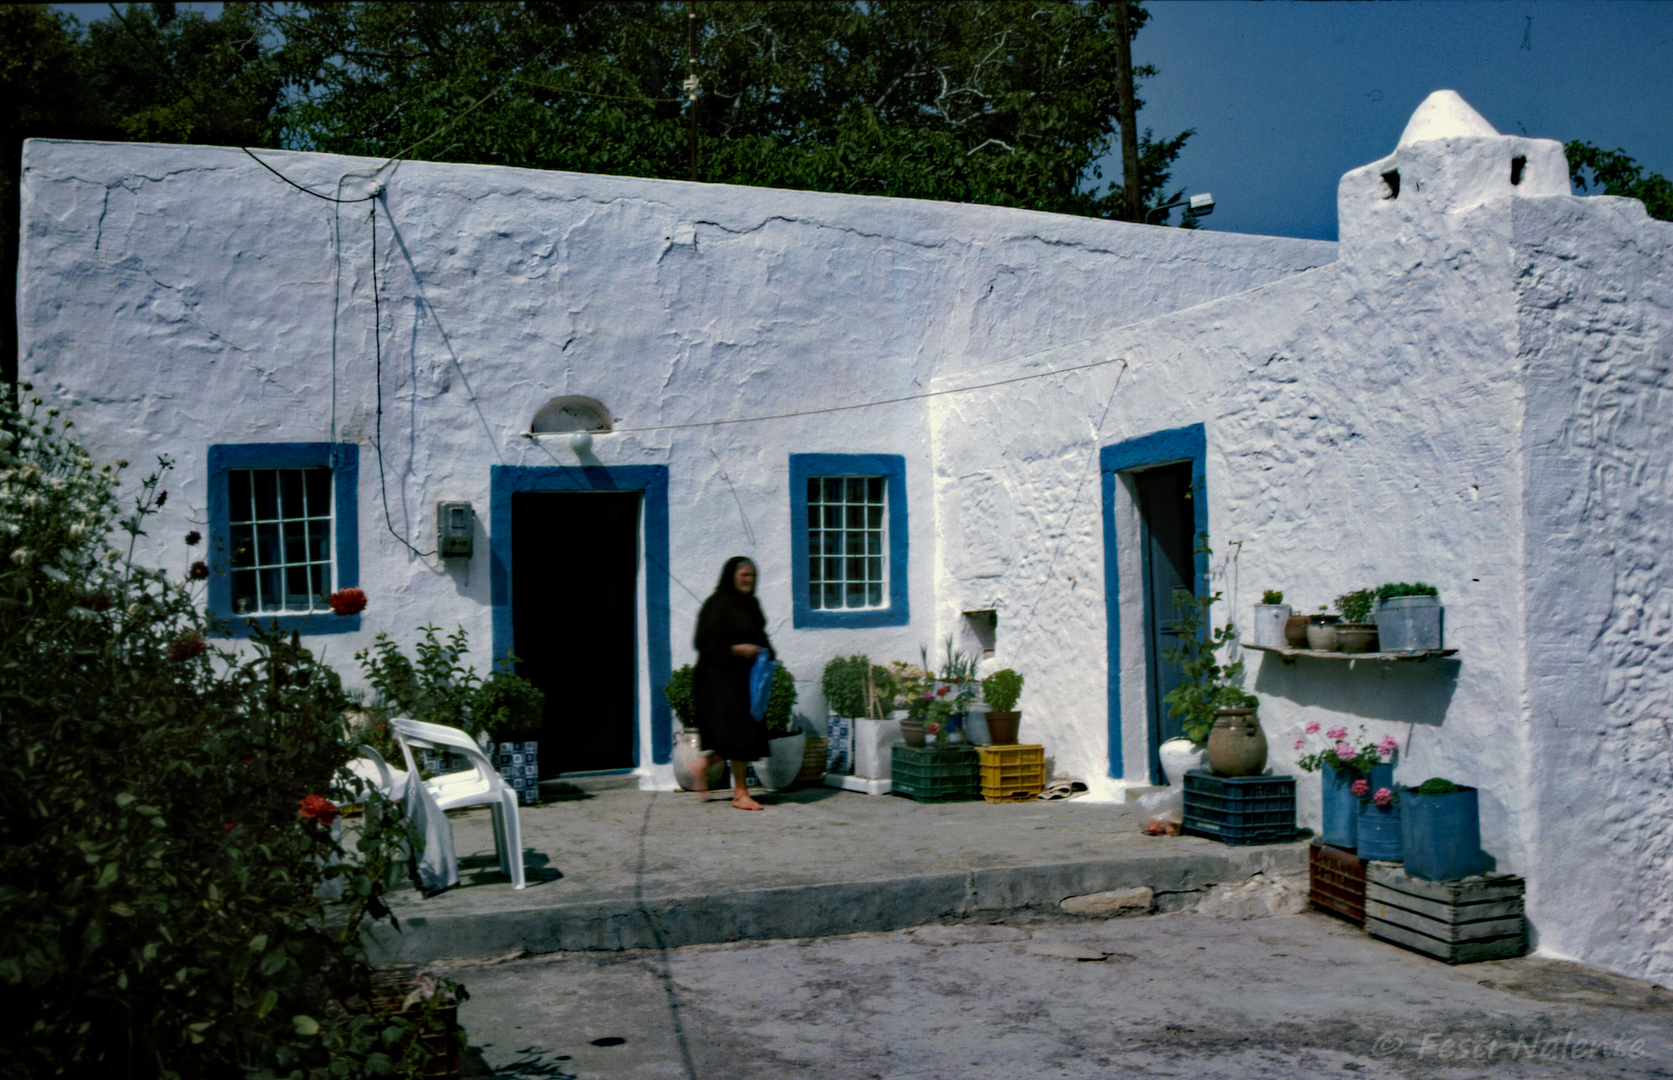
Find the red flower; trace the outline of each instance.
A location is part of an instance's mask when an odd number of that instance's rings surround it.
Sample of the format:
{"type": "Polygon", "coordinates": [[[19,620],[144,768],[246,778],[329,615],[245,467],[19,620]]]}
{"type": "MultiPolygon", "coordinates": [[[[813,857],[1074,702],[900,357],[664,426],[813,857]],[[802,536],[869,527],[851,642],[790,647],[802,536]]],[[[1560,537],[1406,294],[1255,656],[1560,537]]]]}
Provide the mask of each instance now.
{"type": "Polygon", "coordinates": [[[189,546],[194,546],[201,541],[201,534],[196,530],[191,530],[185,536],[185,543],[189,546]]]}
{"type": "Polygon", "coordinates": [[[200,560],[192,562],[187,576],[192,580],[205,580],[209,575],[209,570],[206,561],[200,560]]]}
{"type": "Polygon", "coordinates": [[[339,814],[339,810],[333,803],[321,796],[315,795],[307,795],[301,801],[300,816],[306,819],[315,820],[326,826],[331,825],[339,814]]]}
{"type": "Polygon", "coordinates": [[[366,594],[360,588],[348,588],[337,591],[330,596],[328,602],[334,613],[339,616],[349,616],[357,614],[364,610],[367,604],[366,594]]]}
{"type": "Polygon", "coordinates": [[[192,633],[173,642],[169,650],[169,659],[176,662],[184,662],[192,659],[204,653],[208,649],[207,642],[200,634],[192,633]]]}

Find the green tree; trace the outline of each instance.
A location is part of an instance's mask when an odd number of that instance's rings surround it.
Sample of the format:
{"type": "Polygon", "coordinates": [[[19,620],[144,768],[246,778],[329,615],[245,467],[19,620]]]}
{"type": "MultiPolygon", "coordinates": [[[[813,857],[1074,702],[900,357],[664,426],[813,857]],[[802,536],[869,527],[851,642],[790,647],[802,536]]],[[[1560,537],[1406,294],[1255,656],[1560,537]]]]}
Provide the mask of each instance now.
{"type": "Polygon", "coordinates": [[[1636,161],[1623,150],[1605,151],[1585,141],[1570,141],[1564,147],[1572,183],[1580,192],[1599,187],[1603,194],[1639,199],[1651,217],[1661,220],[1673,220],[1673,182],[1658,173],[1645,174],[1636,161]]]}
{"type": "MultiPolygon", "coordinates": [[[[301,4],[276,11],[271,25],[284,43],[276,56],[291,92],[276,115],[285,145],[375,156],[395,155],[676,179],[691,177],[688,107],[696,113],[698,180],[993,204],[1106,217],[1122,213],[1121,185],[1104,184],[1096,163],[1114,143],[1118,98],[1115,57],[1117,34],[1137,32],[1149,16],[1135,4],[1124,28],[1109,5],[1068,2],[802,2],[699,3],[695,67],[702,89],[692,106],[681,89],[688,71],[687,4],[650,2],[301,4]]],[[[1159,140],[1146,130],[1141,144],[1144,205],[1159,205],[1173,163],[1191,132],[1159,140]]]]}

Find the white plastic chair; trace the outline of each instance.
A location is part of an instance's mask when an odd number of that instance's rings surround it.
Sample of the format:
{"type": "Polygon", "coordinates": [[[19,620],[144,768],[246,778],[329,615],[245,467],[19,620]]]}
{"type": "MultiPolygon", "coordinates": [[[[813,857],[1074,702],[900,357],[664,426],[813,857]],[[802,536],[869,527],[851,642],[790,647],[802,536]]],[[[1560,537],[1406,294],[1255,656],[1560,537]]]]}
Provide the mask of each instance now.
{"type": "Polygon", "coordinates": [[[404,796],[408,772],[392,768],[375,748],[363,744],[358,749],[358,757],[346,765],[359,782],[362,793],[368,790],[375,790],[391,801],[399,802],[404,796]]]}
{"type": "Polygon", "coordinates": [[[461,753],[472,764],[470,769],[433,778],[423,784],[441,811],[487,805],[492,811],[496,847],[502,871],[510,876],[515,890],[526,887],[516,791],[501,778],[476,740],[459,729],[398,717],[390,722],[410,769],[415,776],[419,773],[411,751],[413,747],[461,753]]]}

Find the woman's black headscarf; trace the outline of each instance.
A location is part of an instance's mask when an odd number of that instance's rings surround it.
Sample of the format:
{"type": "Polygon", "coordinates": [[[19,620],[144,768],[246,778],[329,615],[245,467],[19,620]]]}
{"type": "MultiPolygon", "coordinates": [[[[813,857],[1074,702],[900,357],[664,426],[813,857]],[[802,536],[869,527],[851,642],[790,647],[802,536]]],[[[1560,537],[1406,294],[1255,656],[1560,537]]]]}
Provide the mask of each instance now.
{"type": "Polygon", "coordinates": [[[746,564],[755,567],[753,560],[748,557],[742,555],[730,557],[725,564],[718,584],[716,588],[716,593],[728,593],[739,596],[743,595],[737,589],[735,583],[736,572],[739,567],[746,564]]]}

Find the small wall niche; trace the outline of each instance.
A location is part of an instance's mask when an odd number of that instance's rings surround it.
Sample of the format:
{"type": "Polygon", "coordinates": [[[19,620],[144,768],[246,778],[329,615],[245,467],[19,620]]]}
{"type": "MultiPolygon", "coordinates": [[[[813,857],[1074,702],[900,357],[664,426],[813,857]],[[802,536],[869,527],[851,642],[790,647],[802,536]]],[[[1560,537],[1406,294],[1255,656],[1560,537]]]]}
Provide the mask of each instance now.
{"type": "Polygon", "coordinates": [[[984,659],[993,657],[996,653],[997,612],[992,609],[981,609],[962,612],[967,637],[974,640],[984,659]]]}
{"type": "Polygon", "coordinates": [[[1401,178],[1398,170],[1392,170],[1381,175],[1386,187],[1385,199],[1397,199],[1400,192],[1401,178]]]}
{"type": "Polygon", "coordinates": [[[1527,157],[1520,155],[1512,158],[1511,165],[1510,180],[1513,186],[1518,186],[1522,181],[1527,161],[1527,157]]]}
{"type": "Polygon", "coordinates": [[[529,429],[532,434],[578,432],[608,432],[612,430],[611,417],[608,409],[596,399],[578,395],[567,395],[553,398],[535,414],[529,429]]]}

